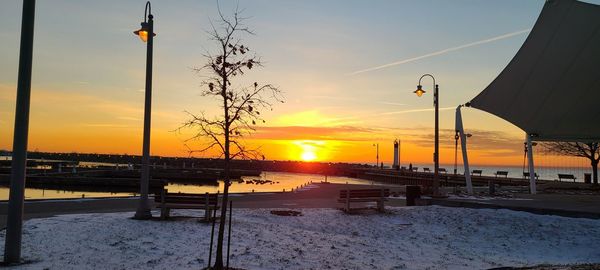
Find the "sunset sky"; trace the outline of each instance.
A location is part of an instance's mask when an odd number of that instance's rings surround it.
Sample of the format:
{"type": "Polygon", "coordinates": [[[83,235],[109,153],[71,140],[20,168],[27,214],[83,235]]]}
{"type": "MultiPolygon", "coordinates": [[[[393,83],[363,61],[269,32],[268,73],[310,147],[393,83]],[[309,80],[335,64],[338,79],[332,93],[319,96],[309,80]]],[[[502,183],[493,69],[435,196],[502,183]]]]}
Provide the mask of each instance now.
{"type": "MultiPolygon", "coordinates": [[[[239,5],[247,19],[246,24],[257,34],[242,37],[246,45],[265,62],[264,68],[247,73],[244,80],[277,85],[284,93],[286,104],[276,104],[272,112],[265,112],[266,121],[246,143],[260,147],[268,159],[361,162],[375,162],[375,143],[380,143],[380,161],[391,163],[394,138],[402,139],[402,163],[428,163],[432,160],[433,137],[432,82],[427,78],[423,84],[426,94],[420,98],[413,94],[420,75],[432,73],[440,86],[441,163],[452,163],[454,156],[454,107],[470,100],[488,85],[510,61],[524,41],[545,1],[506,0],[502,1],[334,1],[282,1],[240,0],[239,5]]],[[[56,152],[141,153],[144,97],[145,45],[132,33],[143,19],[145,1],[37,0],[29,149],[56,152]]],[[[217,1],[162,1],[152,1],[152,9],[155,19],[154,75],[151,154],[155,155],[188,156],[183,142],[190,134],[174,132],[188,117],[183,111],[218,114],[217,101],[199,95],[202,78],[190,69],[206,63],[202,54],[215,48],[205,31],[217,16],[217,1]]],[[[523,131],[503,120],[476,109],[464,109],[463,113],[465,129],[474,136],[469,141],[471,162],[481,164],[522,164],[523,131]]],[[[0,150],[12,147],[22,1],[4,0],[0,7],[0,150]]],[[[225,14],[230,14],[238,1],[219,2],[225,14]]]]}

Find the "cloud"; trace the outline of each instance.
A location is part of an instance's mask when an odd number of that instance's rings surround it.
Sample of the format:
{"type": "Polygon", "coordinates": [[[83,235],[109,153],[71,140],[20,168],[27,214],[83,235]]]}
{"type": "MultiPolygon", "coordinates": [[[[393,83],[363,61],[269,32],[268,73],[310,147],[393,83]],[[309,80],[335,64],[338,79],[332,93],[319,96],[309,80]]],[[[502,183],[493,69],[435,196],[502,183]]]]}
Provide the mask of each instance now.
{"type": "Polygon", "coordinates": [[[352,72],[347,75],[355,75],[363,73],[400,65],[416,61],[427,58],[444,54],[451,52],[492,42],[508,38],[526,33],[532,30],[530,29],[521,30],[509,33],[478,41],[469,43],[462,45],[441,50],[433,52],[423,55],[406,59],[393,62],[386,64],[364,69],[352,72]]]}
{"type": "Polygon", "coordinates": [[[402,103],[388,102],[382,101],[377,103],[387,105],[400,106],[404,106],[408,104],[402,103]]]}
{"type": "MultiPolygon", "coordinates": [[[[503,131],[495,131],[475,129],[471,129],[466,131],[473,136],[467,139],[467,147],[469,151],[475,151],[480,152],[481,156],[488,157],[523,155],[522,142],[523,138],[518,136],[512,135],[503,131]]],[[[409,142],[421,147],[429,147],[433,146],[434,136],[431,128],[427,128],[428,134],[411,133],[402,135],[403,141],[409,142]]],[[[440,129],[440,147],[454,149],[455,141],[455,130],[451,129],[440,129]]],[[[426,128],[415,128],[410,131],[424,132],[426,128]]]]}
{"type": "Polygon", "coordinates": [[[116,118],[122,120],[137,121],[141,121],[142,119],[134,117],[123,116],[120,116],[116,118]]]}
{"type": "MultiPolygon", "coordinates": [[[[379,113],[382,115],[388,115],[401,114],[412,113],[421,112],[434,111],[434,108],[426,108],[424,109],[416,109],[408,110],[396,111],[379,113]]],[[[441,110],[439,111],[455,109],[457,107],[443,107],[438,109],[441,110]]]]}
{"type": "MultiPolygon", "coordinates": [[[[372,101],[370,101],[353,97],[341,96],[336,96],[316,95],[309,95],[304,97],[314,99],[332,100],[337,101],[350,101],[364,103],[372,103],[372,101]]],[[[379,104],[397,106],[404,106],[408,104],[402,103],[391,102],[385,101],[378,101],[375,103],[379,104]]]]}
{"type": "Polygon", "coordinates": [[[334,96],[316,95],[310,95],[305,97],[308,97],[306,98],[322,99],[333,100],[352,101],[358,100],[357,98],[341,96],[334,96]]]}
{"type": "Polygon", "coordinates": [[[93,127],[110,128],[127,128],[131,127],[127,125],[111,124],[104,124],[86,123],[88,124],[83,124],[83,126],[88,127],[93,127]]]}
{"type": "Polygon", "coordinates": [[[324,127],[294,126],[265,126],[263,127],[258,127],[255,133],[248,137],[248,139],[282,140],[304,140],[308,141],[312,140],[316,141],[321,140],[356,141],[371,140],[372,134],[380,130],[373,128],[346,126],[324,127]]]}

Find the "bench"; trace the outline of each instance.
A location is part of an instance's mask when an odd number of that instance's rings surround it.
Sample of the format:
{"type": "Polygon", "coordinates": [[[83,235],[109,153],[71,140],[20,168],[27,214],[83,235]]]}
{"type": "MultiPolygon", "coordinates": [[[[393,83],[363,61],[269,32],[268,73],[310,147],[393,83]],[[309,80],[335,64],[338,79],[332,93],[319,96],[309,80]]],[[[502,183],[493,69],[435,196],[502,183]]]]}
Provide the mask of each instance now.
{"type": "MultiPolygon", "coordinates": [[[[530,176],[529,172],[523,172],[523,178],[529,178],[530,176]]],[[[539,179],[539,176],[536,172],[535,174],[535,178],[538,179],[539,179]]]]}
{"type": "Polygon", "coordinates": [[[418,170],[418,167],[412,167],[412,171],[415,172],[419,171],[418,170]]]}
{"type": "Polygon", "coordinates": [[[431,172],[430,169],[431,168],[425,167],[423,169],[424,172],[431,172]]]}
{"type": "Polygon", "coordinates": [[[563,179],[569,179],[573,180],[574,183],[576,179],[576,177],[572,174],[558,174],[559,181],[561,181],[563,179]]]}
{"type": "Polygon", "coordinates": [[[471,175],[479,174],[477,175],[481,176],[482,174],[482,170],[472,170],[471,175]]]}
{"type": "Polygon", "coordinates": [[[344,210],[346,212],[350,212],[350,202],[377,202],[377,209],[380,213],[384,211],[384,201],[387,201],[387,197],[391,194],[389,189],[366,189],[352,190],[346,189],[348,190],[340,190],[340,195],[338,201],[340,203],[345,203],[344,210]]]}
{"type": "Polygon", "coordinates": [[[505,176],[503,177],[507,178],[508,172],[509,171],[496,171],[498,172],[494,173],[495,177],[501,176],[505,176]]]}
{"type": "Polygon", "coordinates": [[[438,171],[439,173],[443,173],[446,174],[447,172],[448,171],[444,168],[439,168],[438,171]]]}
{"type": "Polygon", "coordinates": [[[155,193],[155,201],[157,204],[157,208],[161,208],[161,219],[165,219],[169,218],[170,210],[173,209],[204,209],[205,211],[204,221],[209,221],[211,210],[218,209],[219,193],[213,194],[206,193],[204,194],[178,193],[170,193],[165,188],[159,193],[155,193]]]}

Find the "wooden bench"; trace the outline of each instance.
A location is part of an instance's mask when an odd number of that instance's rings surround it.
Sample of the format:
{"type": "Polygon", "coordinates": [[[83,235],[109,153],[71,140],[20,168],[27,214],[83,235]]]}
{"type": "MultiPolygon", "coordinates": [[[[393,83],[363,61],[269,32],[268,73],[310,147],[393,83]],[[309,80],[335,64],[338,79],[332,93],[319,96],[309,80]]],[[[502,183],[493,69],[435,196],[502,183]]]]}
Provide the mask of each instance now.
{"type": "Polygon", "coordinates": [[[387,197],[391,194],[389,189],[366,189],[352,190],[346,189],[348,190],[340,190],[340,195],[338,201],[340,203],[345,203],[344,210],[346,212],[350,212],[350,202],[377,202],[377,209],[380,213],[384,211],[384,201],[387,201],[387,197]]]}
{"type": "Polygon", "coordinates": [[[412,170],[413,172],[417,172],[418,171],[418,167],[413,167],[412,170]]]}
{"type": "Polygon", "coordinates": [[[431,168],[425,167],[423,169],[424,172],[431,172],[430,169],[431,168]]]}
{"type": "Polygon", "coordinates": [[[498,172],[494,173],[495,177],[501,176],[505,176],[503,177],[507,178],[508,172],[509,171],[496,171],[498,172]]]}
{"type": "MultiPolygon", "coordinates": [[[[530,176],[529,172],[523,172],[523,178],[527,178],[527,180],[530,176]]],[[[536,173],[535,174],[535,178],[538,179],[539,179],[539,175],[536,173]]]]}
{"type": "Polygon", "coordinates": [[[444,168],[439,168],[438,171],[439,173],[443,173],[446,174],[447,172],[448,171],[444,168]]]}
{"type": "Polygon", "coordinates": [[[471,175],[479,174],[477,175],[481,176],[482,174],[482,170],[472,170],[471,175]]]}
{"type": "Polygon", "coordinates": [[[165,188],[159,193],[155,193],[155,201],[157,204],[157,208],[161,208],[161,219],[168,219],[171,209],[204,209],[205,211],[204,221],[209,221],[211,210],[218,209],[219,193],[211,194],[207,193],[203,194],[179,193],[170,193],[165,188]]]}
{"type": "Polygon", "coordinates": [[[569,179],[573,180],[574,183],[576,179],[576,177],[572,174],[558,174],[559,181],[561,181],[563,179],[569,179]]]}

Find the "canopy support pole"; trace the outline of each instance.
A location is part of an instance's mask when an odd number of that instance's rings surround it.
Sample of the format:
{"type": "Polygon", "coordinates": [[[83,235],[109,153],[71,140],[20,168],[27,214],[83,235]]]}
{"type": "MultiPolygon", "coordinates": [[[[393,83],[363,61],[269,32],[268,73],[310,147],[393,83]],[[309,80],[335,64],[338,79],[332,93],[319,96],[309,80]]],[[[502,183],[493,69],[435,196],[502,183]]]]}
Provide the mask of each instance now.
{"type": "Polygon", "coordinates": [[[470,170],[469,166],[467,150],[466,139],[466,134],[465,134],[462,121],[461,108],[464,105],[460,105],[456,108],[455,125],[455,130],[459,132],[459,135],[461,143],[462,157],[463,157],[464,173],[466,184],[468,194],[473,195],[473,189],[470,170]]]}
{"type": "Polygon", "coordinates": [[[530,188],[530,193],[532,194],[536,194],[536,189],[535,174],[534,167],[533,150],[531,136],[532,135],[526,134],[527,151],[528,161],[529,170],[530,188]]]}

